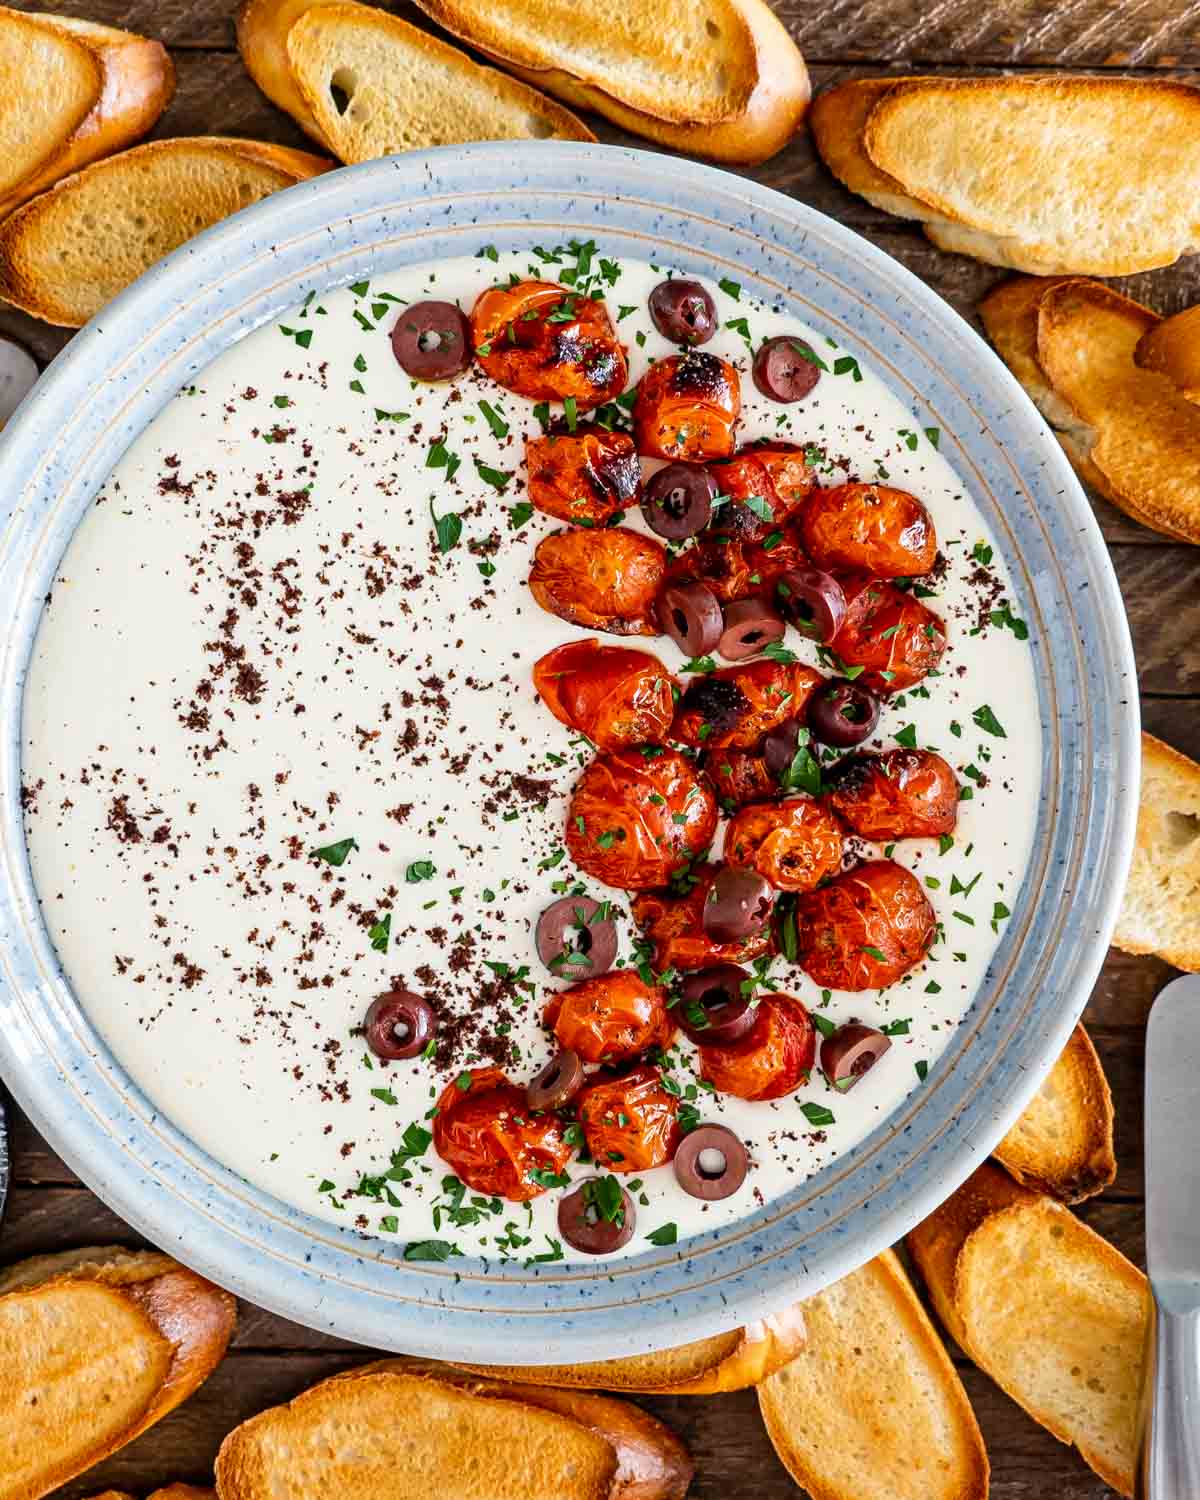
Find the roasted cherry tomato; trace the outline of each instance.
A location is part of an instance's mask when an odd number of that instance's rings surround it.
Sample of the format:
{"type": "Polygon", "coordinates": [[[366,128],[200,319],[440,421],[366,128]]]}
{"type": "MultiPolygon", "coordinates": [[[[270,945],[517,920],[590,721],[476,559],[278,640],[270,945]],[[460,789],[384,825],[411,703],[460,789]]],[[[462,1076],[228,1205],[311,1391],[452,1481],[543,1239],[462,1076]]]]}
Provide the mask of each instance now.
{"type": "Polygon", "coordinates": [[[712,531],[746,541],[759,540],[778,533],[799,508],[812,485],[812,478],[800,452],[760,447],[745,448],[730,458],[710,465],[709,472],[717,485],[719,495],[728,497],[715,513],[712,524],[712,531]]]}
{"type": "Polygon", "coordinates": [[[959,786],[952,768],[941,756],[926,750],[900,748],[880,754],[861,754],[842,760],[827,777],[827,801],[858,836],[881,843],[904,838],[935,837],[953,831],[957,821],[959,786]]]}
{"type": "Polygon", "coordinates": [[[879,484],[850,483],[835,487],[815,489],[804,507],[799,526],[804,546],[814,565],[825,571],[864,571],[878,578],[911,577],[928,573],[936,562],[937,544],[933,523],[923,503],[907,491],[879,484]]]}
{"type": "Polygon", "coordinates": [[[571,1157],[572,1147],[565,1141],[561,1122],[553,1114],[531,1115],[524,1090],[512,1085],[498,1067],[473,1068],[465,1077],[470,1080],[465,1090],[457,1079],[442,1092],[432,1124],[434,1149],[472,1191],[523,1203],[546,1191],[529,1173],[539,1169],[560,1174],[571,1157]]]}
{"type": "Polygon", "coordinates": [[[797,445],[779,442],[759,442],[749,446],[745,451],[754,455],[765,465],[781,509],[781,519],[793,518],[816,485],[817,477],[805,458],[805,451],[797,445]]]}
{"type": "Polygon", "coordinates": [[[700,460],[725,457],[733,452],[735,427],[741,406],[739,375],[732,365],[712,354],[700,350],[661,359],[645,374],[639,385],[633,414],[638,451],[641,455],[680,460],[700,460]]]}
{"type": "Polygon", "coordinates": [[[826,988],[853,991],[882,988],[897,981],[925,957],[935,937],[936,915],[919,881],[908,870],[889,859],[865,864],[836,878],[829,884],[798,898],[796,924],[799,964],[816,984],[826,988]]]}
{"type": "Polygon", "coordinates": [[[798,663],[783,663],[767,658],[697,676],[678,704],[671,737],[687,745],[713,749],[724,747],[754,748],[769,731],[788,718],[803,717],[806,701],[824,679],[818,671],[798,663]]]}
{"type": "Polygon", "coordinates": [[[841,869],[843,834],[836,818],[819,803],[804,797],[742,809],[728,824],[723,856],[728,863],[752,868],[778,890],[794,892],[809,891],[841,869]]]}
{"type": "Polygon", "coordinates": [[[867,669],[855,680],[875,693],[884,697],[911,688],[938,666],[947,643],[943,621],[917,599],[885,580],[857,575],[842,581],[847,603],[847,614],[831,648],[844,663],[867,669]]]}
{"type": "Polygon", "coordinates": [[[749,587],[752,593],[778,609],[779,603],[776,593],[776,586],[780,578],[790,570],[807,567],[808,561],[792,526],[770,530],[762,540],[745,543],[742,549],[749,587]]]}
{"type": "Polygon", "coordinates": [[[551,533],[537,545],[528,584],[540,607],[574,624],[619,635],[658,635],[656,600],[664,579],[667,555],[660,543],[624,528],[593,530],[580,528],[551,533]]]}
{"type": "Polygon", "coordinates": [[[628,435],[593,427],[566,434],[525,439],[529,499],[537,510],[561,520],[576,524],[603,525],[624,508],[637,502],[641,484],[641,470],[632,439],[628,435]]]}
{"type": "Polygon", "coordinates": [[[774,940],[769,924],[753,936],[730,942],[718,942],[705,933],[702,914],[709,890],[721,866],[717,865],[695,866],[689,873],[687,894],[677,896],[669,891],[657,891],[636,897],[632,905],[634,920],[646,938],[654,944],[654,968],[662,973],[671,968],[683,971],[701,969],[725,962],[747,963],[771,950],[774,940]]]}
{"type": "Polygon", "coordinates": [[[667,1007],[667,996],[662,989],[645,984],[634,970],[619,970],[583,981],[551,997],[543,1016],[562,1048],[575,1052],[584,1063],[618,1063],[628,1061],[654,1047],[670,1047],[676,1028],[667,1007]]]}
{"type": "Polygon", "coordinates": [[[584,770],[572,793],[566,828],[567,849],[578,868],[609,886],[625,890],[641,890],[666,885],[673,874],[710,843],[718,821],[714,791],[692,760],[673,749],[649,752],[645,750],[626,750],[599,756],[584,770]]]}
{"type": "Polygon", "coordinates": [[[761,753],[724,747],[704,756],[704,767],[714,787],[720,805],[728,811],[734,811],[744,806],[769,800],[780,795],[779,782],[761,753]]]}
{"type": "Polygon", "coordinates": [[[727,603],[749,597],[756,591],[749,579],[751,569],[745,558],[745,548],[734,539],[700,539],[685,549],[668,563],[666,582],[696,581],[706,585],[719,601],[727,603]]]}
{"type": "Polygon", "coordinates": [[[673,679],[655,655],[627,647],[602,645],[593,638],[569,642],[544,655],[533,667],[533,683],[546,705],[560,722],[585,735],[601,750],[619,749],[629,745],[662,744],[669,731],[674,712],[673,679]]]}
{"type": "Polygon", "coordinates": [[[532,400],[574,401],[579,412],[613,399],[623,391],[628,371],[626,357],[604,305],[554,283],[528,281],[509,287],[493,287],[480,294],[470,315],[474,351],[483,369],[498,384],[532,400]]]}
{"type": "Polygon", "coordinates": [[[617,1173],[642,1172],[670,1162],[680,1139],[676,1098],[663,1087],[659,1069],[645,1063],[618,1078],[601,1077],[585,1088],[578,1098],[578,1115],[590,1153],[597,1163],[617,1173]]]}
{"type": "Polygon", "coordinates": [[[816,1048],[815,1028],[807,1008],[796,998],[779,994],[759,996],[754,1024],[749,1031],[735,1042],[721,1045],[700,1045],[700,1076],[719,1092],[750,1100],[770,1100],[788,1095],[807,1080],[814,1063],[816,1048]]]}

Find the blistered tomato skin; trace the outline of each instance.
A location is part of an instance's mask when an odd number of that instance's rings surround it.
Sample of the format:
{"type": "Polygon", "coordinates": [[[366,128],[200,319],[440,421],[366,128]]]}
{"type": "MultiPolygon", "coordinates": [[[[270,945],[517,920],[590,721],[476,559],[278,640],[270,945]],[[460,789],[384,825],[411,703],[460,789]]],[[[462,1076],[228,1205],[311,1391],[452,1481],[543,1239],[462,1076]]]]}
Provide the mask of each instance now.
{"type": "Polygon", "coordinates": [[[667,998],[663,989],[645,984],[634,970],[621,970],[583,981],[551,997],[543,1016],[562,1048],[574,1052],[586,1063],[614,1064],[629,1061],[654,1047],[667,1048],[674,1039],[676,1028],[667,1007],[667,998]]]}
{"type": "Polygon", "coordinates": [[[816,1031],[809,1012],[799,1000],[783,994],[759,996],[754,1026],[736,1042],[719,1045],[703,1045],[699,1048],[701,1077],[719,1092],[755,1102],[780,1098],[793,1092],[810,1077],[816,1054],[816,1031]]]}
{"type": "Polygon", "coordinates": [[[779,891],[806,892],[840,871],[844,840],[839,822],[828,809],[812,799],[801,797],[782,802],[743,808],[727,826],[724,856],[727,862],[755,870],[779,891]]]}
{"type": "Polygon", "coordinates": [[[920,883],[908,870],[891,861],[883,860],[865,864],[836,878],[830,884],[799,897],[796,916],[798,962],[811,979],[820,987],[848,991],[881,989],[899,980],[926,956],[935,936],[936,916],[920,883]]]}
{"type": "Polygon", "coordinates": [[[666,553],[660,543],[623,528],[595,530],[575,528],[550,534],[538,544],[529,578],[529,587],[540,607],[574,624],[619,635],[656,635],[660,633],[656,606],[666,570],[666,553]]]}
{"type": "Polygon", "coordinates": [[[616,1173],[643,1172],[671,1161],[680,1139],[676,1098],[663,1088],[660,1071],[647,1063],[617,1078],[601,1078],[584,1089],[578,1099],[577,1111],[589,1151],[597,1163],[616,1173]]]}
{"type": "Polygon", "coordinates": [[[727,748],[708,753],[704,758],[704,766],[722,808],[734,811],[745,806],[770,800],[780,795],[780,785],[761,753],[727,748]]]}
{"type": "Polygon", "coordinates": [[[812,488],[813,479],[800,450],[782,446],[755,445],[743,449],[728,459],[712,463],[708,468],[720,495],[728,497],[715,512],[712,531],[744,541],[762,540],[789,523],[799,510],[812,488]]]}
{"type": "Polygon", "coordinates": [[[768,441],[751,444],[744,451],[757,457],[764,465],[771,481],[780,510],[780,519],[793,520],[817,483],[817,476],[805,458],[803,449],[797,445],[768,441]]]}
{"type": "Polygon", "coordinates": [[[928,573],[936,563],[937,543],[933,522],[921,501],[907,491],[879,484],[851,483],[835,487],[814,489],[799,520],[803,543],[814,565],[826,571],[864,571],[878,578],[913,577],[928,573]]]}
{"type": "Polygon", "coordinates": [[[581,774],[570,799],[565,836],[568,852],[579,869],[608,886],[624,890],[645,890],[667,885],[673,875],[711,842],[717,823],[716,799],[711,787],[692,759],[668,749],[651,755],[636,749],[597,756],[581,774]]]}
{"type": "Polygon", "coordinates": [[[749,597],[755,590],[749,579],[751,569],[745,560],[744,549],[740,543],[701,539],[669,561],[667,572],[667,582],[700,582],[706,585],[720,602],[726,603],[749,597]]]}
{"type": "Polygon", "coordinates": [[[938,667],[947,644],[943,621],[921,601],[885,580],[858,575],[842,580],[847,604],[846,617],[832,644],[832,649],[845,665],[866,669],[854,680],[876,694],[884,697],[910,689],[938,667]]]}
{"type": "Polygon", "coordinates": [[[646,456],[680,460],[698,460],[726,457],[733,452],[735,427],[741,408],[740,379],[733,366],[716,356],[702,351],[691,351],[685,354],[667,357],[654,364],[640,382],[633,412],[638,453],[646,456]]]}
{"type": "Polygon", "coordinates": [[[803,717],[807,700],[824,679],[818,671],[798,663],[782,663],[768,658],[698,676],[692,683],[677,706],[671,737],[687,745],[712,750],[725,747],[747,749],[757,747],[766,734],[789,717],[803,717]]]}
{"type": "Polygon", "coordinates": [[[882,843],[908,838],[930,838],[953,832],[957,822],[959,787],[954,771],[942,757],[930,751],[900,748],[883,753],[852,756],[839,763],[828,775],[826,801],[859,837],[882,843]]]}
{"type": "Polygon", "coordinates": [[[573,524],[604,525],[619,512],[637,503],[641,485],[641,470],[630,436],[594,428],[570,434],[525,439],[529,501],[541,512],[573,524]]]}
{"type": "Polygon", "coordinates": [[[687,892],[681,895],[666,891],[655,891],[636,897],[632,905],[633,917],[644,937],[654,945],[653,968],[660,973],[672,968],[682,972],[706,968],[721,963],[747,964],[771,951],[775,942],[770,924],[751,936],[732,941],[717,941],[704,930],[703,911],[709,890],[721,866],[713,864],[693,867],[687,892]]]}
{"type": "Polygon", "coordinates": [[[434,1149],[472,1191],[517,1202],[529,1201],[546,1190],[528,1175],[537,1168],[560,1174],[572,1155],[572,1147],[565,1141],[561,1122],[552,1114],[533,1116],[528,1107],[525,1091],[510,1083],[501,1069],[486,1067],[469,1071],[469,1088],[460,1088],[457,1080],[446,1087],[438,1101],[432,1127],[434,1149]]]}
{"type": "Polygon", "coordinates": [[[636,745],[662,743],[668,734],[674,713],[673,680],[656,656],[630,647],[604,645],[592,638],[568,642],[543,656],[533,667],[533,684],[548,708],[561,723],[587,736],[600,750],[614,750],[636,745]]]}
{"type": "Polygon", "coordinates": [[[511,287],[493,287],[480,294],[470,316],[474,353],[484,371],[501,386],[534,401],[575,399],[577,411],[585,411],[615,398],[623,391],[628,372],[626,356],[603,304],[554,283],[527,280],[511,287]]]}

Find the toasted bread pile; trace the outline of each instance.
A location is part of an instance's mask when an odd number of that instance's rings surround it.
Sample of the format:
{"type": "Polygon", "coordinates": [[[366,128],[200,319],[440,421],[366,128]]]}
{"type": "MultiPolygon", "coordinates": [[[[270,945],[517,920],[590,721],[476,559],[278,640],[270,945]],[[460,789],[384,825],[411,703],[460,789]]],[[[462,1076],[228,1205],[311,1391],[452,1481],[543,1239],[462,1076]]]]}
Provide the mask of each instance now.
{"type": "Polygon", "coordinates": [[[1163,344],[1152,339],[1163,323],[1152,311],[1098,282],[1082,278],[1016,278],[1002,283],[980,303],[980,316],[995,347],[1057,434],[1079,474],[1132,518],[1178,540],[1200,542],[1200,409],[1170,376],[1145,361],[1165,358],[1163,344]]]}
{"type": "Polygon", "coordinates": [[[1131,954],[1156,954],[1186,972],[1200,972],[1200,765],[1146,732],[1142,736],[1142,781],[1134,856],[1114,939],[1116,946],[1131,954]]]}
{"type": "Polygon", "coordinates": [[[431,18],[508,71],[479,66],[461,50],[377,8],[344,0],[246,0],[238,17],[238,44],[249,72],[264,92],[318,141],[348,163],[409,149],[489,139],[595,139],[581,119],[546,95],[598,112],[637,133],[715,159],[752,163],[773,154],[797,131],[809,98],[808,78],[801,55],[763,0],[667,0],[667,8],[606,4],[601,15],[561,0],[423,4],[431,18]]]}
{"type": "Polygon", "coordinates": [[[814,104],[810,120],[818,148],[831,169],[847,186],[887,212],[921,220],[932,243],[1001,266],[1044,276],[1063,272],[1113,277],[1163,266],[1200,247],[1200,90],[1172,80],[1110,77],[1024,76],[979,79],[917,78],[854,80],[826,92],[814,104]]]}
{"type": "Polygon", "coordinates": [[[0,7],[0,218],[68,174],[136,141],[152,128],[173,95],[176,77],[169,56],[159,43],[126,32],[80,20],[0,7]]]}

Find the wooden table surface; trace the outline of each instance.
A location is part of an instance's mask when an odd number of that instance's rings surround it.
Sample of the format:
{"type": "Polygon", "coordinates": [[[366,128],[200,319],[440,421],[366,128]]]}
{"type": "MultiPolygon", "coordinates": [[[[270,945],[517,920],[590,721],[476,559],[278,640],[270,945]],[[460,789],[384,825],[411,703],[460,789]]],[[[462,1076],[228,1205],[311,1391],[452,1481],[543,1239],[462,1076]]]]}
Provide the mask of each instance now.
{"type": "MultiPolygon", "coordinates": [[[[815,90],[849,76],[899,72],[1094,69],[1200,79],[1200,0],[828,0],[823,4],[775,0],[809,62],[815,90]]],[[[89,1476],[58,1491],[60,1500],[75,1500],[116,1484],[140,1494],[171,1479],[206,1480],[217,1445],[232,1426],[267,1405],[285,1400],[325,1375],[365,1361],[368,1352],[244,1305],[232,1351],[211,1379],[184,1407],[89,1476]]],[[[1200,553],[1144,529],[1093,496],[1129,613],[1136,651],[1144,726],[1189,754],[1200,756],[1200,553]]],[[[233,134],[297,145],[308,144],[296,126],[257,92],[234,48],[231,0],[19,0],[16,8],[58,10],[156,35],[173,50],[179,90],[154,135],[233,134]]],[[[1110,954],[1085,1016],[1116,1099],[1119,1174],[1112,1188],[1081,1209],[1082,1217],[1140,1265],[1143,1256],[1142,1085],[1144,1023],[1152,1000],[1172,972],[1164,963],[1110,954]]],[[[136,1240],[136,1236],[81,1184],[11,1106],[13,1177],[0,1243],[2,1260],[87,1244],[136,1240]]],[[[825,171],[803,131],[783,153],[749,175],[829,214],[868,237],[919,275],[965,317],[1002,273],[933,248],[914,225],[889,217],[843,190],[825,171]]],[[[657,1399],[644,1402],[683,1436],[697,1461],[696,1500],[780,1500],[796,1492],[761,1430],[753,1391],[712,1399],[657,1399]]],[[[995,1500],[1094,1500],[1111,1492],[1074,1455],[1039,1428],[970,1364],[959,1362],[990,1452],[995,1500]]],[[[1119,288],[1167,314],[1200,300],[1200,259],[1127,280],[1119,288]]],[[[46,360],[62,346],[67,336],[0,308],[0,333],[13,333],[46,360]]],[[[603,122],[592,121],[603,140],[630,141],[603,122]]]]}

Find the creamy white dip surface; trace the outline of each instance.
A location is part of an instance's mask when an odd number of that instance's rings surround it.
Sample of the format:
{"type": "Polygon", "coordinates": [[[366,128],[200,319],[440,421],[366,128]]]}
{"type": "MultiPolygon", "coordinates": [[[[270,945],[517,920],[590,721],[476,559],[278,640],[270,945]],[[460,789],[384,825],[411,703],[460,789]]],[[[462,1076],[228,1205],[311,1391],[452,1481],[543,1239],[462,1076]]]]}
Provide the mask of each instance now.
{"type": "MultiPolygon", "coordinates": [[[[477,367],[447,386],[414,385],[394,360],[388,335],[402,303],[432,296],[469,308],[479,291],[511,274],[550,279],[580,267],[577,251],[553,261],[501,251],[396,273],[318,297],[232,347],[150,425],[104,486],[64,556],[37,639],[25,696],[23,766],[29,847],[45,919],[76,995],[121,1064],[162,1113],[236,1174],[311,1214],[403,1246],[449,1245],[467,1255],[580,1259],[556,1232],[556,1190],[525,1206],[465,1194],[427,1142],[428,1111],[462,1069],[496,1059],[522,1084],[546,1062],[553,1043],[539,1021],[546,996],[561,985],[538,962],[532,935],[536,914],[578,879],[562,847],[567,794],[591,752],[537,701],[530,669],[549,648],[585,634],[537,607],[525,586],[534,545],[560,523],[528,511],[524,484],[523,437],[541,430],[531,402],[496,387],[477,367]],[[401,983],[431,996],[445,1018],[434,1058],[387,1064],[371,1056],[357,1031],[373,996],[401,983]],[[358,846],[337,867],[310,853],[349,838],[358,846]]],[[[871,749],[909,742],[941,752],[969,790],[953,840],[902,841],[893,856],[924,880],[941,925],[931,957],[885,993],[823,994],[797,969],[776,958],[769,988],[792,994],[834,1024],[854,1018],[890,1029],[893,1048],[851,1093],[835,1093],[817,1072],[794,1096],[767,1104],[713,1097],[695,1085],[694,1048],[682,1035],[667,1061],[683,1102],[746,1139],[754,1165],[737,1195],[708,1205],[684,1194],[668,1166],[637,1178],[638,1229],[625,1255],[727,1223],[780,1194],[861,1140],[913,1091],[950,1040],[980,983],[1027,865],[1037,809],[1040,739],[1030,648],[979,510],[913,410],[817,332],[761,306],[730,282],[710,285],[724,327],[707,347],[743,372],[740,442],[770,436],[819,449],[822,483],[882,479],[917,494],[933,516],[945,565],[928,604],[945,618],[950,643],[939,676],[886,705],[871,749]],[[806,338],[830,366],[808,399],[786,407],[764,400],[750,381],[748,343],[788,331],[806,338]]],[[[646,297],[668,268],[605,259],[601,244],[580,277],[601,289],[630,355],[630,385],[672,348],[651,326],[646,297]]],[[[616,897],[626,962],[635,937],[625,896],[583,880],[591,895],[616,897]]],[[[667,638],[629,641],[679,671],[682,658],[667,638]]],[[[787,646],[816,666],[816,648],[790,631],[787,646]]]]}

